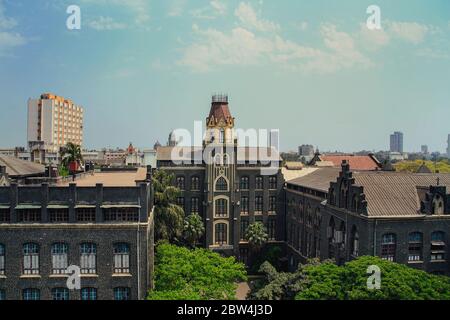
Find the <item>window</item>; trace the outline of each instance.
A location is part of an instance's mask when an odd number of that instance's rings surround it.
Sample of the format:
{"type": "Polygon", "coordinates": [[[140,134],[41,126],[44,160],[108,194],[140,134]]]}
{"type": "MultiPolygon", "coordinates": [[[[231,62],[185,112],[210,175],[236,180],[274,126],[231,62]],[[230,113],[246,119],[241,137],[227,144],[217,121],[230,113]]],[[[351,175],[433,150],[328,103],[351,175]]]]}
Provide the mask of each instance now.
{"type": "Polygon", "coordinates": [[[239,251],[239,261],[245,265],[247,265],[248,261],[248,258],[249,252],[248,248],[240,248],[239,251]]]}
{"type": "Polygon", "coordinates": [[[219,143],[225,143],[225,132],[223,128],[221,128],[219,132],[219,143]]]}
{"type": "Polygon", "coordinates": [[[246,237],[246,233],[249,225],[249,220],[247,219],[243,219],[241,220],[240,229],[240,240],[243,241],[247,241],[246,237]]]}
{"type": "Polygon", "coordinates": [[[182,207],[184,210],[185,202],[185,198],[183,197],[179,197],[178,196],[177,201],[178,206],[182,207]]]}
{"type": "Polygon", "coordinates": [[[396,238],[395,234],[386,234],[382,236],[381,253],[381,258],[385,260],[391,261],[395,261],[396,247],[396,238]]]}
{"type": "Polygon", "coordinates": [[[445,260],[445,233],[440,231],[436,231],[438,232],[433,232],[431,235],[430,261],[436,261],[445,260]]]}
{"type": "Polygon", "coordinates": [[[193,198],[191,198],[191,213],[197,213],[198,215],[199,211],[199,198],[195,197],[193,198]]]}
{"type": "Polygon", "coordinates": [[[227,225],[224,223],[217,223],[215,227],[215,244],[222,245],[227,243],[227,225]]]}
{"type": "Polygon", "coordinates": [[[115,221],[138,221],[138,208],[127,208],[123,207],[121,208],[105,208],[103,209],[104,221],[112,222],[115,221]]]}
{"type": "Polygon", "coordinates": [[[124,243],[118,243],[114,245],[114,273],[119,274],[126,273],[130,273],[130,249],[128,244],[124,243]]]}
{"type": "Polygon", "coordinates": [[[240,202],[241,208],[241,214],[248,214],[249,212],[249,198],[246,196],[242,196],[241,199],[241,204],[240,202]]]}
{"type": "Polygon", "coordinates": [[[277,201],[275,196],[270,196],[269,199],[269,213],[275,213],[276,211],[276,203],[277,201]]]}
{"type": "Polygon", "coordinates": [[[28,243],[23,245],[23,274],[28,275],[34,275],[39,274],[39,247],[37,244],[33,243],[28,243]]]}
{"type": "Polygon", "coordinates": [[[8,209],[0,209],[0,223],[6,223],[10,222],[10,210],[8,209]]]}
{"type": "Polygon", "coordinates": [[[249,188],[249,178],[246,176],[242,177],[241,176],[240,183],[240,189],[243,190],[248,190],[249,188]]]}
{"type": "Polygon", "coordinates": [[[81,257],[80,255],[81,273],[84,274],[95,274],[96,272],[96,244],[92,243],[83,243],[80,247],[81,257]]]}
{"type": "Polygon", "coordinates": [[[270,176],[269,179],[269,189],[275,189],[273,190],[277,189],[277,177],[275,176],[270,176]]]}
{"type": "Polygon", "coordinates": [[[255,213],[257,213],[261,214],[263,209],[263,197],[261,196],[256,196],[255,199],[255,213]]]}
{"type": "Polygon", "coordinates": [[[221,177],[217,180],[216,185],[216,191],[227,191],[228,189],[228,184],[225,178],[223,177],[221,177]]]}
{"type": "Polygon", "coordinates": [[[52,299],[55,300],[69,300],[69,290],[66,288],[55,288],[53,289],[52,290],[52,299]]]}
{"type": "Polygon", "coordinates": [[[68,264],[68,245],[64,243],[54,243],[51,248],[52,260],[52,270],[53,274],[64,274],[67,272],[68,264]]]}
{"type": "Polygon", "coordinates": [[[261,190],[263,189],[263,177],[261,176],[257,176],[255,179],[255,188],[261,190]]]}
{"type": "Polygon", "coordinates": [[[29,223],[40,222],[41,220],[41,209],[26,209],[22,210],[17,210],[18,212],[18,222],[29,223]]]}
{"type": "Polygon", "coordinates": [[[80,222],[95,222],[96,220],[96,209],[94,208],[77,208],[76,211],[77,221],[80,222]]]}
{"type": "Polygon", "coordinates": [[[180,190],[184,190],[185,188],[185,180],[184,176],[178,176],[176,179],[176,187],[180,189],[180,190]]]}
{"type": "Polygon", "coordinates": [[[191,180],[191,190],[194,191],[199,191],[200,189],[200,182],[199,177],[192,177],[191,180]]]}
{"type": "Polygon", "coordinates": [[[357,257],[359,256],[359,235],[357,231],[357,229],[355,226],[352,228],[351,237],[351,248],[350,248],[352,256],[357,257]]]}
{"type": "Polygon", "coordinates": [[[69,214],[68,209],[49,209],[49,218],[50,222],[54,223],[63,222],[68,222],[69,220],[69,214]]]}
{"type": "Polygon", "coordinates": [[[0,244],[0,275],[4,275],[5,273],[5,246],[2,244],[0,244]]]}
{"type": "Polygon", "coordinates": [[[94,301],[92,300],[97,300],[97,289],[95,288],[90,287],[86,287],[81,289],[81,300],[87,301],[89,300],[94,301]]]}
{"type": "Polygon", "coordinates": [[[4,289],[0,289],[0,301],[2,301],[6,300],[6,293],[4,289]]]}
{"type": "Polygon", "coordinates": [[[422,233],[418,232],[414,232],[409,234],[408,253],[408,261],[422,261],[422,257],[423,239],[422,233]]]}
{"type": "Polygon", "coordinates": [[[228,214],[228,201],[225,199],[217,199],[215,202],[215,216],[220,217],[226,217],[228,214]]]}
{"type": "Polygon", "coordinates": [[[22,296],[23,300],[40,300],[40,291],[39,289],[31,288],[27,288],[22,291],[22,296]]]}
{"type": "Polygon", "coordinates": [[[117,300],[130,300],[130,288],[124,287],[117,287],[119,288],[114,288],[114,299],[117,300]]]}
{"type": "Polygon", "coordinates": [[[276,223],[275,219],[269,219],[267,222],[268,239],[271,240],[276,240],[276,223]]]}

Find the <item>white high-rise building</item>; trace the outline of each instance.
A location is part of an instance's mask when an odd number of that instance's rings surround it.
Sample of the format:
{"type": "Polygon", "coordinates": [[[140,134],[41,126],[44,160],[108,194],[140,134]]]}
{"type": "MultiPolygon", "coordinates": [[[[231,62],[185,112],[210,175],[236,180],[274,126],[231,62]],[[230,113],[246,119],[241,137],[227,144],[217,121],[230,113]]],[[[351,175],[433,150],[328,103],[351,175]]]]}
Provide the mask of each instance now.
{"type": "MultiPolygon", "coordinates": [[[[49,93],[44,93],[37,99],[28,99],[28,114],[27,137],[29,147],[31,152],[40,152],[57,153],[61,147],[70,142],[82,146],[83,142],[83,107],[74,104],[71,100],[49,93]]],[[[42,159],[46,158],[41,155],[38,157],[42,159]]]]}

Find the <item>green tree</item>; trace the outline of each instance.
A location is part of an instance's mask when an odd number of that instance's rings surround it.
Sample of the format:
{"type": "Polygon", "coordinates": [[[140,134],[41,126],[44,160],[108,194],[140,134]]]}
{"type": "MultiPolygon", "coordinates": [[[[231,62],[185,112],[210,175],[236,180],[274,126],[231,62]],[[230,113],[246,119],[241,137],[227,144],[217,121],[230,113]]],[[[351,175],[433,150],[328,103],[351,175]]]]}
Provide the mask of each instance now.
{"type": "Polygon", "coordinates": [[[61,160],[61,164],[67,169],[69,169],[71,163],[75,163],[80,164],[83,160],[82,156],[81,147],[71,142],[69,142],[63,148],[62,147],[60,152],[61,160]]]}
{"type": "Polygon", "coordinates": [[[268,240],[268,236],[267,231],[264,225],[260,222],[257,222],[250,224],[246,231],[245,236],[245,237],[254,251],[257,251],[262,248],[262,247],[268,240]]]}
{"type": "Polygon", "coordinates": [[[203,235],[205,231],[205,229],[204,224],[202,219],[197,213],[193,213],[185,218],[184,225],[184,229],[183,234],[185,239],[192,247],[196,247],[197,242],[203,235]]]}
{"type": "Polygon", "coordinates": [[[194,300],[227,299],[234,299],[237,286],[237,282],[247,280],[245,268],[243,264],[236,262],[235,257],[223,257],[217,253],[204,249],[199,248],[192,250],[184,247],[180,247],[166,243],[162,243],[158,245],[156,252],[155,271],[155,289],[148,294],[148,299],[155,300],[187,299],[194,300]]]}
{"type": "Polygon", "coordinates": [[[183,231],[184,209],[177,204],[177,198],[180,194],[180,190],[172,185],[173,177],[163,170],[159,170],[155,172],[152,179],[154,190],[154,204],[155,226],[155,240],[167,240],[171,242],[179,241],[183,231]]]}

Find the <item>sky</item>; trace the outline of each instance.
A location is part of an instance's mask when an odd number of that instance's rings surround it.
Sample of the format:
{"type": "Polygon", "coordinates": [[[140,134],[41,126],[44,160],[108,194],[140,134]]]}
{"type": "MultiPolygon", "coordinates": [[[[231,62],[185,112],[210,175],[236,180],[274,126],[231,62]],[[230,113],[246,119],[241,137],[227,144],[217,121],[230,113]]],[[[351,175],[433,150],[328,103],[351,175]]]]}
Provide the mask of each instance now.
{"type": "Polygon", "coordinates": [[[327,0],[305,1],[295,0],[260,1],[188,0],[0,0],[0,147],[26,146],[26,107],[28,98],[35,98],[45,92],[51,92],[71,99],[85,108],[84,147],[89,149],[107,147],[126,147],[130,141],[140,148],[151,148],[157,139],[164,144],[170,131],[179,128],[193,130],[195,121],[206,121],[213,92],[229,94],[231,112],[238,128],[279,129],[281,150],[296,150],[300,144],[312,144],[322,150],[351,152],[361,150],[389,150],[389,135],[395,131],[403,131],[406,151],[419,151],[422,144],[427,144],[431,151],[445,152],[447,136],[450,132],[450,1],[446,0],[327,0]],[[69,30],[66,26],[68,5],[78,5],[81,11],[81,30],[69,30]],[[375,3],[381,10],[381,30],[369,30],[366,22],[370,15],[365,10],[375,3]]]}

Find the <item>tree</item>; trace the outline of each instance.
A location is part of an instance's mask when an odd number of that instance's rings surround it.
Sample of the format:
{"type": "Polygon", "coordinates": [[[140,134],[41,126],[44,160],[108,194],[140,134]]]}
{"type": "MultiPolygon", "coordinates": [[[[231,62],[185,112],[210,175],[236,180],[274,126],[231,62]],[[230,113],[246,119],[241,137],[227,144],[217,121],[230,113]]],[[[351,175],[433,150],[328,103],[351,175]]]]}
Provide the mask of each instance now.
{"type": "Polygon", "coordinates": [[[77,169],[72,169],[76,167],[77,166],[71,167],[73,163],[79,165],[82,161],[83,160],[80,146],[75,144],[71,142],[70,142],[66,144],[66,146],[62,148],[60,152],[61,158],[61,164],[67,169],[72,172],[76,170],[77,169]]]}
{"type": "Polygon", "coordinates": [[[268,240],[268,236],[267,231],[264,225],[260,222],[256,222],[251,224],[250,224],[247,230],[246,231],[245,236],[251,247],[256,251],[258,251],[268,240]]]}
{"type": "Polygon", "coordinates": [[[183,232],[185,240],[193,247],[195,247],[197,243],[197,242],[203,235],[205,231],[205,228],[202,219],[197,213],[193,213],[185,218],[184,225],[184,230],[183,232]]]}
{"type": "Polygon", "coordinates": [[[224,299],[234,299],[238,282],[247,280],[245,268],[243,264],[236,262],[235,257],[223,257],[219,254],[206,249],[202,249],[198,248],[194,250],[165,243],[160,243],[157,248],[155,259],[155,289],[148,294],[148,299],[153,300],[176,300],[180,299],[197,300],[224,299]]]}
{"type": "Polygon", "coordinates": [[[154,190],[154,205],[155,227],[155,240],[167,240],[171,242],[179,240],[183,231],[184,209],[177,204],[176,200],[180,193],[180,190],[172,185],[173,177],[163,170],[159,170],[155,172],[152,179],[154,190]]]}
{"type": "Polygon", "coordinates": [[[252,295],[253,299],[290,299],[294,298],[300,300],[409,300],[450,299],[450,277],[433,275],[410,267],[381,259],[377,257],[364,256],[340,266],[338,266],[331,261],[325,261],[321,263],[314,261],[306,265],[300,265],[296,273],[286,273],[278,272],[267,263],[261,266],[261,270],[265,275],[264,283],[260,284],[252,295]],[[367,271],[369,266],[378,266],[381,271],[380,277],[381,283],[380,289],[369,289],[367,283],[370,275],[367,271]]]}

